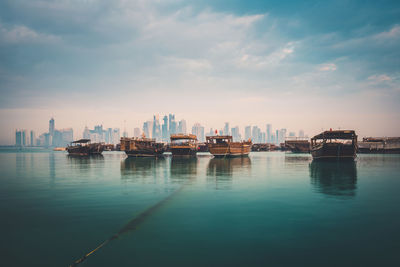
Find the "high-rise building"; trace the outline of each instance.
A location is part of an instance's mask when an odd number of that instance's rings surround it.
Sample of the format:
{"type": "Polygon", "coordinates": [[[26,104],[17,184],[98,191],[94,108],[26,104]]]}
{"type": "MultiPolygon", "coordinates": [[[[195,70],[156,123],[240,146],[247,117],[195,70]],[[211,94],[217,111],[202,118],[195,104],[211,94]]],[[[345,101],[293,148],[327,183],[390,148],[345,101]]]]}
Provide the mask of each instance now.
{"type": "Polygon", "coordinates": [[[114,128],[113,131],[113,135],[112,133],[113,142],[112,142],[115,146],[115,144],[119,144],[120,142],[120,129],[118,128],[114,128]]]}
{"type": "Polygon", "coordinates": [[[229,122],[225,122],[224,128],[223,132],[225,132],[222,134],[226,135],[230,135],[229,128],[229,122]]]}
{"type": "Polygon", "coordinates": [[[156,139],[156,141],[160,141],[161,139],[161,133],[159,121],[159,117],[158,115],[154,115],[153,118],[152,136],[152,138],[156,139]]]}
{"type": "Polygon", "coordinates": [[[175,115],[173,114],[169,114],[169,134],[176,134],[177,132],[177,127],[175,119],[175,115]]]}
{"type": "Polygon", "coordinates": [[[210,128],[209,132],[205,135],[208,136],[214,136],[216,134],[213,129],[214,128],[210,128]]]}
{"type": "Polygon", "coordinates": [[[169,137],[168,121],[168,116],[165,115],[163,118],[163,122],[161,131],[162,133],[162,141],[167,142],[169,141],[170,135],[169,137]]]}
{"type": "Polygon", "coordinates": [[[186,127],[186,121],[184,120],[180,120],[178,124],[178,130],[177,132],[179,133],[186,134],[187,130],[186,127]]]}
{"type": "Polygon", "coordinates": [[[35,138],[35,133],[32,129],[30,132],[30,146],[35,146],[36,141],[35,143],[36,136],[35,138]]]}
{"type": "Polygon", "coordinates": [[[140,128],[136,128],[138,127],[134,128],[134,132],[133,137],[140,137],[141,133],[140,128]]]}
{"type": "Polygon", "coordinates": [[[252,138],[251,131],[251,126],[246,126],[245,129],[245,140],[251,139],[252,138]]]}
{"type": "Polygon", "coordinates": [[[279,131],[277,128],[275,136],[275,142],[276,144],[280,144],[279,135],[279,131]]]}
{"type": "Polygon", "coordinates": [[[49,121],[49,132],[50,136],[53,136],[55,128],[55,122],[54,118],[51,118],[49,121]]]}
{"type": "Polygon", "coordinates": [[[143,123],[143,133],[146,138],[149,138],[150,137],[149,130],[149,126],[147,121],[143,123]]]}
{"type": "Polygon", "coordinates": [[[22,131],[20,130],[16,130],[15,135],[15,145],[18,146],[22,146],[23,142],[22,141],[22,131]]]}
{"type": "Polygon", "coordinates": [[[289,132],[289,137],[295,137],[295,132],[289,132]]]}
{"type": "Polygon", "coordinates": [[[199,124],[200,123],[195,123],[192,128],[192,134],[196,135],[199,142],[205,142],[204,127],[199,124]]]}
{"type": "Polygon", "coordinates": [[[256,126],[253,126],[252,133],[252,137],[253,143],[261,143],[261,133],[260,129],[256,126]]]}
{"type": "Polygon", "coordinates": [[[301,138],[304,138],[305,134],[304,135],[304,130],[299,130],[299,135],[297,135],[301,138]]]}
{"type": "Polygon", "coordinates": [[[266,139],[267,143],[272,143],[271,137],[272,133],[272,126],[271,124],[267,124],[266,127],[266,139]]]}
{"type": "Polygon", "coordinates": [[[241,136],[239,131],[239,127],[237,126],[233,128],[232,127],[231,132],[232,138],[234,142],[237,142],[241,141],[241,136]]]}

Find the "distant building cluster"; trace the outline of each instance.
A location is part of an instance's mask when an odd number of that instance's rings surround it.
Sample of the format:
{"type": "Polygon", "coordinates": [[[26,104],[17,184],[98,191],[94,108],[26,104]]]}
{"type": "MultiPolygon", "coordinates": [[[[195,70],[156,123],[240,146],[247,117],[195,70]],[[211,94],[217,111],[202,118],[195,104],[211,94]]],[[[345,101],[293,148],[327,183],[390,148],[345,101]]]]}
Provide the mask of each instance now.
{"type": "MultiPolygon", "coordinates": [[[[187,132],[187,128],[186,121],[183,119],[177,122],[174,114],[170,114],[164,116],[162,120],[162,125],[160,125],[159,116],[154,114],[153,121],[148,121],[144,122],[143,127],[143,135],[146,137],[155,139],[158,141],[169,142],[171,134],[179,134],[177,133],[186,134],[187,132]]],[[[134,137],[139,137],[141,131],[136,127],[134,130],[134,137]]]]}
{"type": "Polygon", "coordinates": [[[84,139],[89,139],[92,141],[90,142],[99,143],[114,144],[119,144],[121,136],[119,128],[113,128],[115,129],[109,128],[105,129],[104,130],[102,125],[96,125],[93,130],[88,129],[88,127],[85,127],[85,128],[82,135],[84,139]]]}
{"type": "MultiPolygon", "coordinates": [[[[229,122],[225,122],[223,129],[211,129],[205,134],[205,127],[197,122],[192,126],[191,133],[196,135],[199,142],[205,142],[205,137],[215,135],[231,135],[235,142],[252,139],[253,144],[262,144],[267,143],[279,145],[284,142],[288,138],[309,138],[305,135],[303,130],[299,131],[297,137],[294,131],[288,132],[286,128],[272,130],[272,124],[266,124],[265,132],[256,125],[249,125],[244,127],[244,135],[241,134],[239,126],[231,127],[229,122]]],[[[37,138],[34,131],[20,130],[16,130],[15,135],[15,145],[21,147],[31,146],[54,147],[64,147],[74,140],[73,128],[59,129],[55,129],[55,121],[52,117],[49,122],[49,128],[48,132],[41,134],[37,138]]],[[[178,121],[175,118],[175,114],[170,114],[162,117],[161,125],[159,115],[154,115],[152,120],[144,121],[142,129],[138,128],[134,128],[133,133],[133,137],[144,137],[156,139],[159,142],[169,142],[171,134],[187,134],[187,125],[186,120],[182,119],[178,121]]],[[[84,139],[89,139],[93,142],[98,142],[115,145],[120,143],[121,133],[120,128],[103,128],[103,125],[96,125],[93,129],[85,128],[82,135],[84,139]]],[[[128,133],[125,129],[121,136],[128,137],[128,133]]]]}
{"type": "Polygon", "coordinates": [[[33,130],[30,131],[29,136],[27,130],[16,130],[15,135],[15,145],[21,147],[32,146],[55,147],[62,147],[68,144],[73,141],[73,128],[59,129],[55,129],[55,121],[52,117],[49,122],[49,131],[40,135],[37,139],[35,133],[33,130]]]}

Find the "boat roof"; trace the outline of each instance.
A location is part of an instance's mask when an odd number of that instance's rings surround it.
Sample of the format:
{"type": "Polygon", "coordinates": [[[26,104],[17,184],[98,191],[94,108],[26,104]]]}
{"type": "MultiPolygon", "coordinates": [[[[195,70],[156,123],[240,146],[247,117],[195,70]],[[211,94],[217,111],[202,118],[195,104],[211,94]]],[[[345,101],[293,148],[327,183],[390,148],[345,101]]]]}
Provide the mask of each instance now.
{"type": "Polygon", "coordinates": [[[207,141],[208,140],[217,139],[232,139],[232,136],[226,135],[222,136],[206,136],[207,141]]]}
{"type": "Polygon", "coordinates": [[[171,140],[187,139],[190,139],[197,140],[197,136],[192,134],[172,134],[170,137],[171,140]]]}
{"type": "Polygon", "coordinates": [[[131,141],[152,142],[156,142],[156,139],[151,138],[139,137],[135,137],[131,138],[127,137],[123,137],[122,136],[121,141],[131,141]]]}
{"type": "Polygon", "coordinates": [[[313,137],[312,140],[323,139],[356,139],[357,137],[354,130],[328,130],[330,131],[325,131],[313,137]]]}
{"type": "Polygon", "coordinates": [[[70,143],[87,143],[91,141],[90,139],[81,139],[77,140],[70,143]]]}

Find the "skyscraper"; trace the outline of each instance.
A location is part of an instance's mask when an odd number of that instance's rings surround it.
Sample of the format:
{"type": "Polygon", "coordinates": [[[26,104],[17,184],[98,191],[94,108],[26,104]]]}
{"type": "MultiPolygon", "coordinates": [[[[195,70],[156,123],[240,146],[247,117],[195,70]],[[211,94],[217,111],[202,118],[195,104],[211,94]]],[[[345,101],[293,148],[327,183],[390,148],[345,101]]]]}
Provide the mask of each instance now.
{"type": "Polygon", "coordinates": [[[18,146],[22,146],[22,131],[20,130],[16,130],[15,135],[15,145],[18,146]]]}
{"type": "Polygon", "coordinates": [[[267,124],[266,127],[266,142],[268,143],[272,143],[271,137],[272,131],[272,126],[271,124],[267,124]]]}
{"type": "Polygon", "coordinates": [[[180,120],[178,124],[178,133],[186,134],[186,121],[184,120],[180,120]]]}
{"type": "Polygon", "coordinates": [[[35,136],[35,133],[32,129],[30,132],[30,146],[35,146],[35,138],[36,140],[35,136]]]}
{"type": "Polygon", "coordinates": [[[304,138],[305,134],[304,136],[304,130],[299,130],[299,135],[297,135],[301,138],[304,138]]]}
{"type": "Polygon", "coordinates": [[[160,141],[161,139],[161,133],[159,121],[159,117],[158,115],[154,115],[153,118],[152,136],[152,138],[156,139],[156,141],[160,141]]]}
{"type": "Polygon", "coordinates": [[[133,136],[136,137],[140,137],[141,133],[140,128],[136,128],[138,127],[134,128],[134,132],[133,136]]]}
{"type": "Polygon", "coordinates": [[[230,135],[229,128],[229,122],[225,122],[224,129],[223,131],[225,132],[222,134],[226,135],[230,135]]]}
{"type": "Polygon", "coordinates": [[[177,132],[177,126],[175,120],[175,115],[173,114],[169,114],[169,134],[176,134],[177,132]]]}
{"type": "Polygon", "coordinates": [[[245,129],[245,140],[251,139],[251,126],[246,126],[245,129]]]}
{"type": "Polygon", "coordinates": [[[168,120],[168,116],[165,115],[163,118],[162,131],[162,141],[167,142],[169,141],[169,137],[168,120]]]}
{"type": "Polygon", "coordinates": [[[54,117],[53,119],[52,117],[49,121],[49,133],[51,137],[54,135],[55,125],[54,117]]]}
{"type": "Polygon", "coordinates": [[[144,121],[143,128],[143,133],[145,137],[150,138],[150,130],[149,123],[147,120],[145,123],[144,121]]]}
{"type": "Polygon", "coordinates": [[[205,142],[204,127],[199,124],[200,123],[195,123],[192,128],[192,134],[196,135],[199,142],[205,142]]]}
{"type": "Polygon", "coordinates": [[[238,142],[241,141],[241,135],[240,137],[239,127],[237,126],[231,129],[231,134],[234,142],[238,142]]]}

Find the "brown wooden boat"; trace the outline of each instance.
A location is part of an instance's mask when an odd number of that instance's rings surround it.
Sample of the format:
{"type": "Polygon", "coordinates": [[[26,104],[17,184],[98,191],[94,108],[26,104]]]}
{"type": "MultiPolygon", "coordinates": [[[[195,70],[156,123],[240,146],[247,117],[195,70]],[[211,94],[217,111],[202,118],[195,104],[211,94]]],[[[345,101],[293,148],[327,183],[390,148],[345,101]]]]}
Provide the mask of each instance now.
{"type": "Polygon", "coordinates": [[[102,143],[91,143],[91,139],[81,139],[70,143],[72,144],[66,147],[67,152],[71,155],[85,156],[92,155],[101,155],[104,149],[104,144],[102,143]]]}
{"type": "Polygon", "coordinates": [[[331,130],[329,131],[325,131],[311,138],[311,152],[313,159],[330,159],[341,160],[345,159],[354,160],[356,156],[357,146],[357,136],[353,130],[331,130]]]}
{"type": "Polygon", "coordinates": [[[196,135],[188,134],[174,134],[170,136],[171,142],[169,146],[169,150],[171,151],[173,157],[174,156],[196,156],[198,147],[197,146],[197,137],[196,135]]]}
{"type": "Polygon", "coordinates": [[[155,139],[147,138],[144,137],[140,138],[132,138],[122,137],[120,143],[120,150],[125,152],[129,157],[157,157],[161,156],[165,151],[165,145],[162,143],[157,143],[155,139]]]}
{"type": "Polygon", "coordinates": [[[291,138],[290,137],[286,139],[285,142],[284,146],[292,152],[295,153],[309,153],[310,151],[310,143],[307,139],[301,138],[295,138],[297,137],[291,138]]]}
{"type": "Polygon", "coordinates": [[[207,145],[210,153],[216,157],[233,157],[248,156],[251,150],[252,145],[252,141],[233,142],[232,136],[207,136],[206,139],[207,145]]]}

